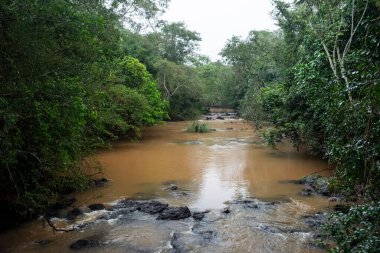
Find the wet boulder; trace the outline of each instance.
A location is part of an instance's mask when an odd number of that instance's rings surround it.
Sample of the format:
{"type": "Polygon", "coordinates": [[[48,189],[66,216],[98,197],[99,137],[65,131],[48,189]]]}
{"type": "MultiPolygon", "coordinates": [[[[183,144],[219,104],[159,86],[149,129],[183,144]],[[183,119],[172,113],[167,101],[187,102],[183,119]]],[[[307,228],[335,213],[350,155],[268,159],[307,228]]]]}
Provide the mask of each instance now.
{"type": "Polygon", "coordinates": [[[174,184],[170,184],[166,189],[166,190],[175,191],[173,190],[178,190],[178,186],[174,184]]]}
{"type": "Polygon", "coordinates": [[[222,211],[223,214],[229,214],[230,213],[230,209],[226,207],[226,209],[225,207],[222,211]]]}
{"type": "Polygon", "coordinates": [[[307,215],[303,216],[303,219],[306,224],[310,227],[314,229],[317,229],[327,222],[327,214],[323,213],[317,213],[313,215],[307,215]]]}
{"type": "Polygon", "coordinates": [[[108,179],[104,178],[99,178],[101,179],[97,179],[93,180],[93,182],[94,186],[98,187],[102,187],[106,185],[109,181],[108,179]]]}
{"type": "Polygon", "coordinates": [[[67,216],[67,219],[72,220],[73,220],[77,217],[83,214],[83,210],[79,208],[75,208],[69,212],[67,216]]]}
{"type": "Polygon", "coordinates": [[[191,216],[191,213],[188,207],[184,206],[185,207],[168,207],[163,210],[159,215],[157,219],[160,220],[178,220],[187,218],[191,216]]]}
{"type": "Polygon", "coordinates": [[[106,208],[104,204],[98,203],[96,204],[92,204],[87,207],[92,211],[104,210],[106,208]]]}
{"type": "Polygon", "coordinates": [[[312,196],[314,195],[314,191],[312,187],[310,186],[305,186],[303,190],[301,191],[301,195],[304,196],[312,196]]]}
{"type": "Polygon", "coordinates": [[[304,177],[300,180],[301,184],[304,184],[305,186],[309,186],[313,188],[313,189],[316,193],[321,195],[328,196],[330,195],[329,188],[329,182],[328,178],[320,176],[321,175],[310,175],[304,177]]]}
{"type": "Polygon", "coordinates": [[[169,204],[165,204],[158,201],[156,201],[152,200],[154,201],[141,202],[137,202],[137,210],[143,212],[151,214],[156,214],[161,212],[167,208],[169,204]]]}
{"type": "Polygon", "coordinates": [[[209,213],[209,211],[204,211],[202,212],[194,212],[192,215],[192,216],[194,219],[195,220],[200,221],[204,218],[206,213],[209,213]]]}

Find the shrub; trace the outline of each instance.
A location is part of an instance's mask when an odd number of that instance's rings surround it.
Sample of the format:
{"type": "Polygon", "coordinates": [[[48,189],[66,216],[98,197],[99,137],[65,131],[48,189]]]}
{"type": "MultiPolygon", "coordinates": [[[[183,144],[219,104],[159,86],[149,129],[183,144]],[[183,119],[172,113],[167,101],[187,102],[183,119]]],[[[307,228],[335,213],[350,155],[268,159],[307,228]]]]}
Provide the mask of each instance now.
{"type": "Polygon", "coordinates": [[[187,132],[194,133],[206,133],[210,131],[210,130],[207,124],[205,123],[193,121],[187,128],[187,132]]]}

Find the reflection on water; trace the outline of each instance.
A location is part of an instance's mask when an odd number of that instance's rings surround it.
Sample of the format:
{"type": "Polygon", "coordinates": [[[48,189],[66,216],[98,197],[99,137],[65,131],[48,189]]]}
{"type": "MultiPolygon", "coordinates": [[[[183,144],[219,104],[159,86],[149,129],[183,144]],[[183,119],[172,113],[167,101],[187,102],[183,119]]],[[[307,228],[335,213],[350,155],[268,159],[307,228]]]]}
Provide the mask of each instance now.
{"type": "MultiPolygon", "coordinates": [[[[281,239],[284,234],[267,234],[257,231],[263,226],[277,226],[281,229],[287,225],[297,226],[299,217],[306,213],[313,212],[326,208],[328,201],[319,197],[304,197],[300,195],[301,186],[284,182],[298,179],[304,176],[323,169],[327,166],[325,162],[294,150],[288,145],[281,145],[278,150],[271,150],[264,145],[261,139],[251,126],[240,120],[215,120],[206,122],[217,131],[206,134],[193,134],[184,132],[188,122],[172,122],[150,128],[145,131],[143,140],[139,143],[117,142],[111,150],[103,151],[98,154],[97,158],[104,168],[104,176],[112,181],[105,188],[98,188],[76,195],[78,203],[85,204],[100,202],[111,202],[124,197],[137,198],[155,198],[172,205],[187,205],[192,210],[209,210],[216,215],[228,203],[235,199],[251,197],[263,200],[277,200],[286,201],[278,208],[260,213],[255,213],[247,223],[248,211],[238,211],[232,220],[219,220],[212,226],[219,229],[219,235],[225,238],[226,247],[232,252],[321,252],[315,249],[305,249],[299,241],[303,234],[289,234],[286,239],[281,239]],[[171,191],[166,190],[167,185],[175,183],[179,190],[171,191]],[[261,246],[253,251],[254,244],[261,246]],[[292,251],[296,247],[300,248],[292,251]]],[[[32,242],[48,238],[56,242],[44,248],[43,252],[49,252],[58,247],[64,252],[68,251],[67,246],[79,236],[77,232],[69,234],[51,234],[48,228],[41,228],[37,221],[19,229],[0,236],[0,250],[13,247],[14,251],[33,252],[42,252],[40,248],[32,242]]],[[[162,229],[163,224],[149,224],[138,222],[126,226],[105,225],[82,232],[87,235],[99,230],[105,234],[110,243],[126,240],[130,243],[146,243],[146,238],[151,238],[152,246],[160,242],[165,249],[165,240],[170,240],[170,236],[176,228],[186,230],[189,223],[165,223],[167,234],[153,235],[162,229]]],[[[109,247],[107,252],[120,252],[120,248],[109,247]]],[[[209,252],[224,252],[214,245],[209,252]]],[[[208,252],[201,249],[194,252],[208,252]]]]}

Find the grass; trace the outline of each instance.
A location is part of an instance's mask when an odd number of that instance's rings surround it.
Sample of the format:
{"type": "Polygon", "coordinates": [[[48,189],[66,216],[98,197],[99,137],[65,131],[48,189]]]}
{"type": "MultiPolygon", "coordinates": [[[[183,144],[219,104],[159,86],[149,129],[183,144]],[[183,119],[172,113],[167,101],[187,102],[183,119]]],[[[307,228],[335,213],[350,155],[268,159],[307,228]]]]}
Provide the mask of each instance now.
{"type": "Polygon", "coordinates": [[[193,121],[187,128],[187,132],[194,133],[205,133],[210,132],[210,129],[206,123],[199,122],[197,121],[193,121]]]}

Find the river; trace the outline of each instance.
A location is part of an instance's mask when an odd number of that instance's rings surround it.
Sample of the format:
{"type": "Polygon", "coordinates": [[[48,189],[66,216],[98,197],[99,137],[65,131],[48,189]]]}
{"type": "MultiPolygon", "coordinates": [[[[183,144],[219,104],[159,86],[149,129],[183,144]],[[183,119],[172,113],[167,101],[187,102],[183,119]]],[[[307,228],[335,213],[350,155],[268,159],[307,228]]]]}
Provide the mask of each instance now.
{"type": "MultiPolygon", "coordinates": [[[[294,150],[289,144],[282,144],[275,150],[268,148],[253,127],[245,121],[228,117],[224,120],[211,120],[205,121],[215,130],[205,134],[187,133],[186,128],[189,122],[171,122],[145,129],[141,143],[132,143],[125,141],[117,141],[110,150],[100,151],[93,159],[98,160],[104,169],[104,176],[110,180],[105,187],[98,187],[75,195],[77,207],[94,203],[106,203],[109,208],[122,199],[154,199],[172,206],[188,206],[191,211],[207,211],[203,220],[198,221],[191,218],[175,221],[156,220],[156,216],[140,212],[120,212],[112,216],[115,209],[102,210],[84,213],[72,221],[57,219],[52,220],[57,226],[66,227],[77,226],[75,231],[67,233],[63,232],[53,233],[51,228],[43,225],[40,219],[0,235],[0,252],[74,252],[69,246],[77,240],[89,238],[102,244],[80,250],[80,252],[255,252],[314,253],[326,251],[312,245],[314,234],[313,229],[308,226],[304,218],[325,211],[330,207],[327,199],[319,196],[304,196],[300,194],[302,186],[291,182],[304,176],[327,168],[327,164],[322,160],[294,150]],[[222,213],[223,208],[228,208],[228,213],[222,213]]],[[[321,175],[329,175],[325,170],[321,175]]]]}

